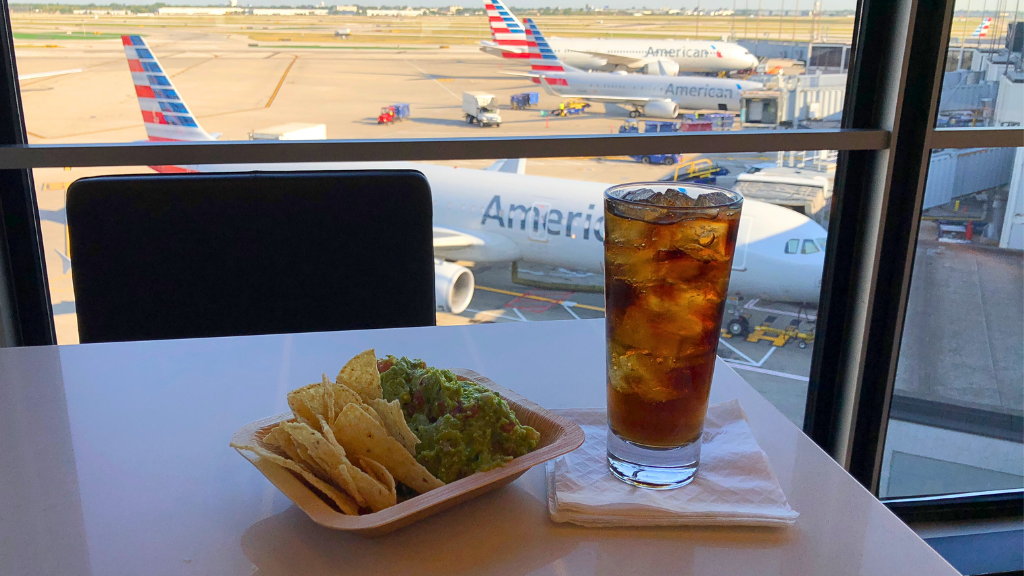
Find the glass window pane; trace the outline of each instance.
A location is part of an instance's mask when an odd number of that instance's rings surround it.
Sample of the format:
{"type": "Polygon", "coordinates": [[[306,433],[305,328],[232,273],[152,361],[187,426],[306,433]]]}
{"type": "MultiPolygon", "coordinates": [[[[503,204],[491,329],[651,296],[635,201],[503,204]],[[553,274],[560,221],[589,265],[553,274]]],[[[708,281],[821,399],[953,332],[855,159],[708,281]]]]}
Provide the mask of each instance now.
{"type": "Polygon", "coordinates": [[[376,16],[364,8],[265,9],[245,7],[128,6],[121,8],[68,5],[12,4],[10,10],[27,127],[32,143],[180,140],[316,139],[513,136],[727,130],[838,127],[844,101],[854,11],[836,1],[803,7],[676,10],[534,9],[520,5],[499,7],[508,17],[496,20],[482,5],[453,9],[400,10],[393,16],[376,16]],[[525,18],[532,18],[553,47],[555,64],[531,64],[526,45],[525,18]]]}
{"type": "MultiPolygon", "coordinates": [[[[423,163],[372,163],[372,167],[412,167],[424,172],[432,186],[434,223],[450,233],[506,238],[522,253],[514,264],[506,251],[435,247],[435,256],[471,270],[477,286],[465,310],[437,312],[437,324],[471,324],[600,318],[604,316],[603,191],[610,186],[627,182],[670,180],[676,188],[702,182],[733,189],[752,177],[774,186],[768,192],[746,192],[718,354],[796,423],[802,424],[824,256],[812,239],[825,237],[831,201],[822,187],[804,186],[822,177],[830,183],[835,170],[834,155],[813,151],[792,153],[744,153],[713,155],[652,155],[646,163],[643,156],[454,161],[423,163]],[[785,196],[777,192],[787,184],[795,189],[785,196]],[[793,205],[794,198],[804,198],[801,206],[793,205]]],[[[74,254],[68,253],[64,208],[67,186],[78,178],[103,174],[153,173],[149,167],[42,169],[34,170],[58,340],[62,345],[78,342],[72,279],[74,254]]],[[[191,166],[198,171],[273,169],[358,168],[358,164],[191,166]]]]}
{"type": "Polygon", "coordinates": [[[1019,4],[1005,0],[997,0],[991,3],[966,0],[956,0],[946,62],[946,69],[940,98],[937,127],[990,127],[1021,126],[1024,113],[1024,71],[1022,67],[1021,52],[1024,41],[1024,15],[1019,4]]]}
{"type": "Polygon", "coordinates": [[[1024,149],[934,150],[931,159],[882,466],[880,493],[885,498],[1024,487],[1024,451],[1022,429],[1024,407],[1024,243],[1024,149]]]}

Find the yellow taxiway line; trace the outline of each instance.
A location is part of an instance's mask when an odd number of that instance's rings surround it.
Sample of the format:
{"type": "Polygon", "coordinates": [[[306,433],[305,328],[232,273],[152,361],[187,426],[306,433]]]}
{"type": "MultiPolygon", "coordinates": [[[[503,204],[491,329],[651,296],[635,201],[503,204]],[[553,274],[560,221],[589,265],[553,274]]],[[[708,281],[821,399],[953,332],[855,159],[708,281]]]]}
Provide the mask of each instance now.
{"type": "MultiPolygon", "coordinates": [[[[558,304],[562,304],[565,300],[560,300],[538,296],[522,293],[477,285],[475,288],[480,290],[507,295],[519,297],[558,304]]],[[[576,303],[574,306],[575,307],[596,311],[603,313],[605,312],[605,308],[588,305],[576,303]]]]}

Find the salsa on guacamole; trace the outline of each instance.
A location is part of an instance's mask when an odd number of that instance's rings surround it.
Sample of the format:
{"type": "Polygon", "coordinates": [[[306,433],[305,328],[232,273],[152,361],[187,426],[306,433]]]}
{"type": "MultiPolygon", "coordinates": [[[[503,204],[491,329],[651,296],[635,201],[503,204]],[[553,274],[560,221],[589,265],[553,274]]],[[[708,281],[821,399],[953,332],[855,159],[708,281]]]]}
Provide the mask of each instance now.
{"type": "Polygon", "coordinates": [[[474,382],[461,379],[449,370],[427,367],[423,361],[389,356],[378,361],[384,398],[388,401],[399,400],[409,427],[421,441],[416,447],[416,460],[441,481],[448,483],[481,471],[490,470],[531,451],[536,447],[540,434],[533,428],[521,425],[507,404],[497,394],[474,382]]]}

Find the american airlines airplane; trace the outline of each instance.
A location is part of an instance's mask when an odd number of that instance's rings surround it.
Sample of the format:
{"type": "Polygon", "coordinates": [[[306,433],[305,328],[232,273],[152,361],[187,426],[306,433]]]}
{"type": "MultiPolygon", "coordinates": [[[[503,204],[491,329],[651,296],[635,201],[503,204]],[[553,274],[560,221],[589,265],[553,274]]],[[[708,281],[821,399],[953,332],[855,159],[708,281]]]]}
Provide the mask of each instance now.
{"type": "MultiPolygon", "coordinates": [[[[567,64],[583,70],[638,72],[674,76],[681,72],[714,73],[751,69],[757,66],[759,60],[742,47],[734,43],[668,39],[664,40],[636,39],[581,39],[552,37],[550,41],[552,50],[567,64]]],[[[526,31],[521,21],[499,0],[484,0],[492,35],[492,41],[482,41],[480,51],[508,59],[529,59],[526,31]]]]}
{"type": "MultiPolygon", "coordinates": [[[[320,170],[401,168],[421,171],[430,183],[433,199],[434,238],[437,309],[460,314],[472,299],[474,284],[471,271],[450,261],[469,260],[478,263],[507,262],[541,263],[586,272],[603,273],[603,193],[608,184],[523,175],[521,161],[500,161],[487,170],[470,170],[427,164],[397,162],[359,163],[321,163],[154,166],[158,172],[227,172],[273,170],[320,170]]],[[[822,246],[827,231],[813,221],[791,210],[749,199],[743,207],[730,290],[748,296],[776,300],[814,303],[818,302],[824,254],[820,248],[809,249],[805,246],[822,246]]],[[[199,124],[140,35],[122,37],[148,137],[152,141],[204,141],[214,139],[199,124]]]]}
{"type": "Polygon", "coordinates": [[[987,37],[992,21],[992,17],[985,17],[983,20],[973,32],[971,35],[971,38],[983,38],[987,37]]]}
{"type": "Polygon", "coordinates": [[[583,72],[565,64],[557,57],[534,22],[526,18],[526,35],[531,67],[529,73],[505,73],[529,76],[554,96],[579,98],[590,101],[621,104],[634,107],[629,116],[634,117],[643,115],[660,118],[675,118],[681,109],[702,110],[739,111],[742,91],[763,88],[761,83],[728,79],[701,77],[672,77],[633,75],[618,73],[583,72]]]}

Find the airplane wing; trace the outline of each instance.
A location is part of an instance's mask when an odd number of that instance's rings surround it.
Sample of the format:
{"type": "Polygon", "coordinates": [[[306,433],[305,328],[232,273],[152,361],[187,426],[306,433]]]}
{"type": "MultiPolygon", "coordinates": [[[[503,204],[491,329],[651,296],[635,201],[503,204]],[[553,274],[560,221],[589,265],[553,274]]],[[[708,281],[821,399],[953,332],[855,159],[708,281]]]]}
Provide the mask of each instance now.
{"type": "Polygon", "coordinates": [[[485,242],[483,239],[474,235],[449,228],[435,226],[433,229],[433,245],[436,249],[455,248],[463,248],[475,246],[483,246],[485,242]]]}
{"type": "Polygon", "coordinates": [[[559,96],[565,98],[576,98],[588,101],[609,103],[626,104],[645,104],[653,100],[662,100],[665,98],[635,97],[624,97],[601,95],[575,94],[560,93],[559,96]]]}
{"type": "Polygon", "coordinates": [[[572,50],[575,52],[588,55],[605,60],[608,65],[623,66],[630,68],[639,68],[647,64],[649,60],[625,56],[589,51],[582,51],[572,50]]]}
{"type": "Polygon", "coordinates": [[[522,46],[513,48],[502,46],[493,42],[487,41],[480,41],[480,51],[493,54],[502,53],[520,54],[525,52],[522,46]]]}
{"type": "Polygon", "coordinates": [[[499,71],[498,73],[502,75],[516,76],[519,77],[540,78],[541,76],[540,74],[528,72],[515,72],[499,71]]]}
{"type": "Polygon", "coordinates": [[[487,262],[506,262],[520,259],[521,251],[514,241],[498,234],[481,231],[470,231],[453,228],[434,226],[433,231],[433,243],[435,256],[448,258],[454,260],[467,260],[480,263],[487,262]]]}
{"type": "Polygon", "coordinates": [[[37,73],[23,74],[19,74],[18,79],[20,81],[51,77],[81,72],[85,69],[80,68],[76,69],[71,69],[37,73]]]}

